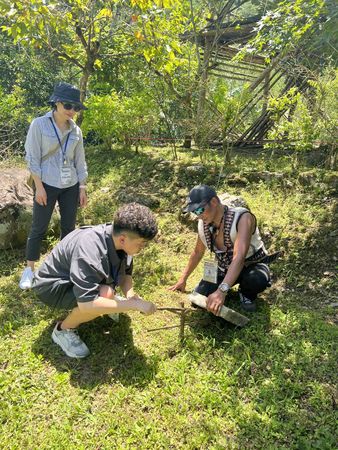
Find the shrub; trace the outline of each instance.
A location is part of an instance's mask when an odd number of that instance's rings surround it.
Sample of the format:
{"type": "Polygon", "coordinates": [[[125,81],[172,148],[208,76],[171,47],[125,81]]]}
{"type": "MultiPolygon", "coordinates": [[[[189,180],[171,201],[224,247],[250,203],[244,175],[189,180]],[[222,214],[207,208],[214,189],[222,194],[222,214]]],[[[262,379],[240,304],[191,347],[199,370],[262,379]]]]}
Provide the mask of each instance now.
{"type": "Polygon", "coordinates": [[[110,146],[112,142],[117,142],[129,146],[133,143],[139,144],[145,142],[142,138],[148,136],[156,124],[158,119],[158,115],[156,107],[148,95],[142,93],[129,97],[119,96],[114,90],[108,95],[94,95],[89,98],[87,104],[88,106],[82,126],[82,128],[85,136],[90,132],[94,133],[100,138],[104,140],[106,144],[110,146]]]}
{"type": "Polygon", "coordinates": [[[315,80],[308,80],[308,84],[309,88],[306,93],[302,94],[298,92],[293,87],[293,92],[290,92],[282,98],[273,100],[270,104],[270,108],[277,112],[284,107],[287,101],[291,111],[294,106],[293,114],[283,118],[277,123],[273,131],[270,132],[269,139],[276,139],[287,136],[290,140],[295,142],[295,148],[300,151],[312,148],[316,146],[325,146],[330,147],[335,145],[337,140],[338,113],[337,110],[338,84],[337,71],[328,68],[323,75],[315,80]]]}

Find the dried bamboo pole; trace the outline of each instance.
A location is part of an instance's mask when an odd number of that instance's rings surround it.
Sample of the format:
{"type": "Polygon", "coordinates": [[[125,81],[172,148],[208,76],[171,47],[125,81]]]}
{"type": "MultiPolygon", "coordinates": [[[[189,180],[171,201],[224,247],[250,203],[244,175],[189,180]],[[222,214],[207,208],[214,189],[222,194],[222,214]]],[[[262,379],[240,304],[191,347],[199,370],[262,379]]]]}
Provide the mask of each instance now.
{"type": "Polygon", "coordinates": [[[244,73],[231,71],[227,70],[223,68],[217,67],[211,67],[210,70],[214,72],[215,71],[223,72],[228,74],[231,75],[241,76],[248,79],[248,81],[256,79],[255,78],[255,77],[251,75],[248,75],[244,73]]]}
{"type": "Polygon", "coordinates": [[[220,73],[214,72],[214,70],[213,69],[210,73],[214,76],[226,79],[238,81],[250,81],[250,79],[246,78],[235,77],[233,76],[227,75],[220,73]]]}
{"type": "MultiPolygon", "coordinates": [[[[252,67],[249,65],[232,64],[230,62],[221,60],[217,60],[213,63],[216,67],[220,66],[222,68],[228,68],[240,70],[250,71],[251,73],[254,72],[261,73],[261,69],[253,67],[252,67]]],[[[251,75],[255,78],[256,80],[256,76],[255,75],[251,75]]]]}

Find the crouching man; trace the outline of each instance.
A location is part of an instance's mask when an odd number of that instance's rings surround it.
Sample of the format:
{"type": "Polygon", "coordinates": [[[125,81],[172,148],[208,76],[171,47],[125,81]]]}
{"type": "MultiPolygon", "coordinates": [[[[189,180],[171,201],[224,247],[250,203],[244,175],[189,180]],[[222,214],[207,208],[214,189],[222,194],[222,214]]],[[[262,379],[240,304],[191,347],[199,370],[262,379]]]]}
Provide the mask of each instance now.
{"type": "Polygon", "coordinates": [[[80,358],[86,357],[89,353],[89,349],[77,334],[77,329],[80,324],[90,321],[102,315],[133,310],[149,315],[156,311],[156,307],[153,303],[145,301],[134,292],[132,279],[133,255],[139,253],[146,244],[157,235],[157,226],[155,218],[149,208],[135,203],[130,203],[120,208],[116,213],[112,224],[83,227],[75,230],[66,236],[52,251],[41,266],[35,273],[32,287],[42,302],[53,308],[72,310],[63,321],[56,324],[52,334],[53,341],[60,346],[69,357],[80,358]],[[121,288],[126,300],[122,301],[114,298],[117,285],[121,288]]]}
{"type": "Polygon", "coordinates": [[[177,283],[168,289],[185,291],[187,279],[199,264],[206,250],[210,252],[210,259],[205,261],[203,278],[195,289],[196,292],[207,297],[207,309],[217,316],[225,300],[228,292],[233,285],[239,284],[239,295],[241,307],[247,312],[252,312],[256,310],[256,295],[270,286],[270,273],[267,263],[271,262],[278,257],[279,253],[268,255],[263,243],[257,226],[255,216],[246,208],[231,208],[222,204],[214,189],[206,185],[200,185],[195,187],[189,192],[188,203],[183,211],[194,213],[198,218],[198,235],[195,247],[190,257],[187,265],[177,283]]]}

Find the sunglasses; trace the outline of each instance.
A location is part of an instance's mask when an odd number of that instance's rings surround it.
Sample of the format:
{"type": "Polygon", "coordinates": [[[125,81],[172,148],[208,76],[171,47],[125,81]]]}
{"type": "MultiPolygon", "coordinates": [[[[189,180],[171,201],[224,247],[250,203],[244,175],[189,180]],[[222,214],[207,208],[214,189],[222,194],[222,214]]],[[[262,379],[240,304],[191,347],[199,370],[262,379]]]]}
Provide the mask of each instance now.
{"type": "Polygon", "coordinates": [[[75,112],[79,112],[82,108],[80,105],[76,105],[71,103],[67,103],[61,102],[61,103],[63,106],[65,110],[69,110],[73,109],[75,112]]]}
{"type": "Polygon", "coordinates": [[[192,210],[193,214],[194,214],[198,216],[204,213],[205,209],[205,207],[200,207],[196,208],[193,212],[192,210]]]}

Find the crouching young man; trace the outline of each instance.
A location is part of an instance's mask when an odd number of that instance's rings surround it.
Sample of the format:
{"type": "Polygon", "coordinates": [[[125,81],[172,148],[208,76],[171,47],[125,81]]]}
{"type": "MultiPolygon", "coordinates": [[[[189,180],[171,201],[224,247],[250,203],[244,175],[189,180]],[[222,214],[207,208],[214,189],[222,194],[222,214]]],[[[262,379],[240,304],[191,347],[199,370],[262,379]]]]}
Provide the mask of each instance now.
{"type": "Polygon", "coordinates": [[[153,303],[145,301],[136,294],[133,289],[132,274],[133,265],[132,256],[140,252],[147,242],[153,239],[157,233],[157,226],[155,218],[149,208],[135,203],[130,203],[120,208],[116,213],[112,224],[101,225],[79,228],[70,233],[55,247],[39,269],[35,273],[32,287],[42,302],[53,308],[72,310],[63,321],[56,324],[52,334],[53,341],[58,344],[69,357],[80,358],[86,357],[89,353],[89,349],[77,334],[77,329],[80,324],[90,321],[102,315],[133,310],[149,315],[156,311],[156,307],[153,303]],[[120,301],[114,298],[117,285],[121,288],[126,300],[120,301]]]}

